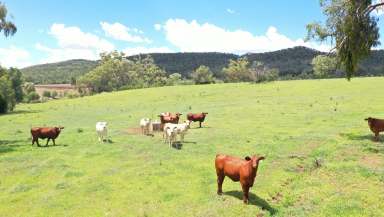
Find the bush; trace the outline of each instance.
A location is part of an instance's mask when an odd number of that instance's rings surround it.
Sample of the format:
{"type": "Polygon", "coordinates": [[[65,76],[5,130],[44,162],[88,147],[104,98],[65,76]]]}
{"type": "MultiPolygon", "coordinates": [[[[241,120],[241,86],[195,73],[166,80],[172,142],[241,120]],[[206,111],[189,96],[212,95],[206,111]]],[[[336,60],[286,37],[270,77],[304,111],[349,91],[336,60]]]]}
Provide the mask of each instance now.
{"type": "Polygon", "coordinates": [[[74,91],[70,90],[72,91],[65,92],[64,95],[66,97],[70,99],[75,98],[81,97],[80,96],[80,94],[78,92],[74,91]]]}
{"type": "Polygon", "coordinates": [[[202,65],[198,67],[191,75],[192,78],[196,84],[208,84],[214,82],[213,74],[209,67],[202,65]]]}
{"type": "Polygon", "coordinates": [[[43,97],[45,97],[50,98],[51,96],[51,92],[46,90],[43,92],[43,97]]]}
{"type": "Polygon", "coordinates": [[[176,85],[180,83],[181,82],[181,78],[182,78],[181,74],[177,73],[174,73],[170,75],[169,76],[167,81],[168,85],[176,85]]]}
{"type": "Polygon", "coordinates": [[[52,98],[56,98],[58,95],[57,91],[53,91],[51,94],[51,96],[52,98]]]}
{"type": "Polygon", "coordinates": [[[40,98],[39,94],[38,94],[34,91],[30,92],[27,96],[26,94],[26,100],[28,103],[33,102],[35,102],[39,100],[40,98]]]}

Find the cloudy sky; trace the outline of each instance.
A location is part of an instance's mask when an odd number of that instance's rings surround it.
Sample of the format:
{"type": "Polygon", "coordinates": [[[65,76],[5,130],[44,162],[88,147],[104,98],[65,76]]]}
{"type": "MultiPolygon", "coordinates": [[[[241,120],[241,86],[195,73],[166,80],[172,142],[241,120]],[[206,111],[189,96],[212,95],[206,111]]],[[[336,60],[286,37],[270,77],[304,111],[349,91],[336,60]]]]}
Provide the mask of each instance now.
{"type": "MultiPolygon", "coordinates": [[[[23,67],[36,64],[54,62],[72,59],[98,59],[99,53],[114,50],[124,51],[127,55],[156,52],[224,52],[240,54],[251,52],[261,52],[272,51],[297,46],[305,46],[324,51],[329,50],[329,45],[302,41],[306,34],[305,25],[313,21],[325,21],[317,0],[296,0],[292,1],[272,0],[187,0],[183,1],[177,0],[112,0],[108,1],[94,0],[6,0],[5,3],[11,15],[11,20],[18,26],[18,32],[11,38],[0,37],[0,64],[4,66],[23,67]]],[[[378,12],[376,16],[380,17],[381,35],[384,36],[384,17],[382,12],[378,12]]],[[[383,36],[381,40],[384,43],[383,36]]]]}

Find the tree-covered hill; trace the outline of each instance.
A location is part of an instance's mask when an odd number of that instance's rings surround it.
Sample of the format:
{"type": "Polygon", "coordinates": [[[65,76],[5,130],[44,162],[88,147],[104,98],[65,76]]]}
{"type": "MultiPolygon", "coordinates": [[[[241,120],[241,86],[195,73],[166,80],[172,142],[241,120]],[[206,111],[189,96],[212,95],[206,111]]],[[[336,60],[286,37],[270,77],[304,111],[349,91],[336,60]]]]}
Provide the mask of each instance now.
{"type": "MultiPolygon", "coordinates": [[[[230,59],[236,59],[242,56],[224,53],[209,52],[207,53],[158,53],[150,54],[158,66],[163,69],[169,74],[175,73],[179,73],[185,78],[189,78],[192,71],[193,71],[201,65],[205,65],[209,67],[217,78],[223,78],[222,68],[226,66],[230,59]]],[[[296,47],[272,52],[258,53],[251,53],[243,55],[247,57],[250,62],[255,61],[263,62],[267,67],[279,69],[280,77],[294,77],[303,74],[312,75],[312,67],[311,63],[313,58],[320,54],[324,54],[322,52],[304,47],[296,47]]],[[[83,60],[71,60],[63,62],[33,66],[21,69],[27,81],[30,81],[38,84],[59,83],[70,83],[73,78],[77,78],[93,69],[98,64],[97,61],[83,60]]],[[[358,76],[370,76],[374,75],[379,76],[384,75],[384,50],[374,50],[369,58],[362,62],[358,71],[358,76]]],[[[139,55],[127,57],[130,59],[141,57],[139,55]]]]}
{"type": "Polygon", "coordinates": [[[61,62],[46,64],[37,65],[28,67],[21,69],[22,72],[26,81],[31,82],[38,84],[48,84],[67,83],[71,83],[71,79],[75,79],[88,72],[97,66],[97,61],[85,60],[79,59],[70,60],[61,62]]]}

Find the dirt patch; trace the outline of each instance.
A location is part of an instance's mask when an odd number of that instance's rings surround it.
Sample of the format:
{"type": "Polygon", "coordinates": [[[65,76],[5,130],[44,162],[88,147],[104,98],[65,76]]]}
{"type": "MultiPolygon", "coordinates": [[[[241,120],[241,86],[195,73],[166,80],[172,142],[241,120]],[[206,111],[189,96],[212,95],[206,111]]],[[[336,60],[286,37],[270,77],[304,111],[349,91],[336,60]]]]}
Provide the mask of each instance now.
{"type": "Polygon", "coordinates": [[[367,156],[363,156],[360,161],[361,164],[369,168],[375,169],[377,168],[381,168],[383,164],[383,160],[381,156],[379,155],[365,155],[367,156]]]}
{"type": "MultiPolygon", "coordinates": [[[[125,133],[131,135],[143,135],[142,132],[141,128],[128,128],[124,130],[123,129],[123,133],[125,133]]],[[[148,134],[148,136],[154,136],[155,134],[159,134],[162,132],[160,131],[153,131],[153,133],[152,134],[148,134]]]]}

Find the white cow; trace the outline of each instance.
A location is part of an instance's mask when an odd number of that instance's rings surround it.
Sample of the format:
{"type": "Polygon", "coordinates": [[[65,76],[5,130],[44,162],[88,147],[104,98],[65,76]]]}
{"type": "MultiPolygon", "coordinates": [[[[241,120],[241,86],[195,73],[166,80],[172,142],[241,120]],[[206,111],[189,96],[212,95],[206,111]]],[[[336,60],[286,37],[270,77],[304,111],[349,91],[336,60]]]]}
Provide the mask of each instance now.
{"type": "MultiPolygon", "coordinates": [[[[180,142],[182,142],[184,141],[184,137],[190,127],[190,123],[192,123],[188,120],[187,119],[184,123],[180,124],[167,123],[164,125],[164,129],[169,128],[176,128],[176,132],[179,136],[180,134],[180,142]]],[[[165,135],[165,130],[164,133],[165,135]]]]}
{"type": "Polygon", "coordinates": [[[103,141],[107,140],[107,122],[97,122],[96,125],[96,132],[98,136],[98,138],[100,142],[105,142],[103,141]]]}
{"type": "Polygon", "coordinates": [[[153,131],[153,126],[152,122],[150,118],[142,118],[140,121],[140,125],[142,132],[142,134],[147,135],[151,134],[153,131]]]}
{"type": "Polygon", "coordinates": [[[169,147],[171,148],[173,143],[174,143],[176,138],[177,132],[177,127],[173,126],[166,126],[164,127],[165,141],[163,142],[167,142],[169,143],[169,147]]]}

